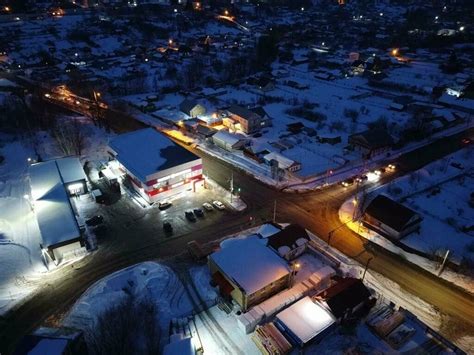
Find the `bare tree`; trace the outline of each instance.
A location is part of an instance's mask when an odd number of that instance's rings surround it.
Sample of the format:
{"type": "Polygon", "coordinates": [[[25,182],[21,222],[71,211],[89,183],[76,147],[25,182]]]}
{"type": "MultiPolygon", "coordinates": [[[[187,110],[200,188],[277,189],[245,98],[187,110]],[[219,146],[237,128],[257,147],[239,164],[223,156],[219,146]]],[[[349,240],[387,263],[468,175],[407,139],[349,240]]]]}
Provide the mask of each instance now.
{"type": "Polygon", "coordinates": [[[157,320],[157,316],[158,310],[155,303],[149,298],[145,298],[138,302],[133,294],[125,289],[126,295],[122,302],[110,307],[99,315],[95,323],[86,330],[86,339],[90,353],[94,355],[105,354],[127,355],[136,354],[155,354],[159,353],[159,341],[161,333],[157,320]]]}
{"type": "Polygon", "coordinates": [[[58,148],[64,155],[81,155],[85,145],[86,140],[86,136],[83,128],[79,120],[75,119],[71,119],[69,120],[58,120],[54,126],[51,130],[51,135],[55,141],[58,148]]]}

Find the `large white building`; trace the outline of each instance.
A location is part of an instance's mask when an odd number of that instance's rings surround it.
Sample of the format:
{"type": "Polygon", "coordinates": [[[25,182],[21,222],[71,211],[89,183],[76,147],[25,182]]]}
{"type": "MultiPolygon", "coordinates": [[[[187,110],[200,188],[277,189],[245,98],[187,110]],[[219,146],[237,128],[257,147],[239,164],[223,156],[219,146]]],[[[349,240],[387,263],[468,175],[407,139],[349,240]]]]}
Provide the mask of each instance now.
{"type": "Polygon", "coordinates": [[[53,160],[32,165],[29,170],[31,193],[31,203],[36,216],[42,239],[41,247],[55,264],[75,256],[83,254],[85,250],[82,235],[68,195],[83,193],[87,188],[82,168],[77,158],[67,158],[59,160],[53,160]]]}
{"type": "Polygon", "coordinates": [[[196,187],[203,184],[202,161],[199,157],[176,144],[153,128],[147,128],[115,137],[109,143],[110,152],[118,162],[120,170],[131,183],[133,187],[144,199],[150,203],[158,202],[188,190],[195,191],[196,187]]]}

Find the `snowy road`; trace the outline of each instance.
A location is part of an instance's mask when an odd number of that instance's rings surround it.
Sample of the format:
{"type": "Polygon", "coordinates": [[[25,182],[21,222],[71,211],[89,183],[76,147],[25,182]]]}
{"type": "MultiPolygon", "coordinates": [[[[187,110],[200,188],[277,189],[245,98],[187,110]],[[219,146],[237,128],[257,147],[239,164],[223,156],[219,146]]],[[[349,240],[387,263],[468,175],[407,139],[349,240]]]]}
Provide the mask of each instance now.
{"type": "MultiPolygon", "coordinates": [[[[78,297],[95,281],[117,270],[141,261],[157,259],[182,253],[188,241],[195,239],[202,243],[218,239],[247,227],[251,216],[253,222],[271,218],[273,211],[273,201],[277,200],[277,220],[298,223],[326,240],[329,232],[340,225],[338,214],[339,206],[354,192],[354,188],[333,187],[329,189],[305,194],[286,194],[275,191],[225,163],[204,155],[204,172],[221,184],[226,184],[233,169],[235,185],[240,187],[242,196],[249,206],[248,212],[237,214],[229,214],[221,223],[202,227],[172,239],[151,238],[145,234],[143,229],[136,229],[131,224],[116,246],[87,257],[73,267],[67,268],[45,277],[43,283],[49,286],[41,288],[33,298],[5,316],[0,325],[0,344],[7,350],[24,334],[51,316],[56,316],[67,310],[78,297]]],[[[332,236],[331,243],[345,254],[362,264],[366,263],[369,258],[373,258],[370,268],[397,283],[404,290],[433,305],[443,316],[443,323],[438,327],[442,334],[456,342],[462,337],[474,335],[474,299],[452,285],[439,279],[417,267],[382,249],[372,245],[346,228],[340,228],[332,236]]],[[[459,148],[459,135],[448,141],[444,140],[442,145],[434,143],[433,147],[414,152],[416,159],[411,156],[404,157],[413,164],[402,165],[405,173],[459,148]]],[[[389,177],[391,180],[402,171],[389,177]]]]}

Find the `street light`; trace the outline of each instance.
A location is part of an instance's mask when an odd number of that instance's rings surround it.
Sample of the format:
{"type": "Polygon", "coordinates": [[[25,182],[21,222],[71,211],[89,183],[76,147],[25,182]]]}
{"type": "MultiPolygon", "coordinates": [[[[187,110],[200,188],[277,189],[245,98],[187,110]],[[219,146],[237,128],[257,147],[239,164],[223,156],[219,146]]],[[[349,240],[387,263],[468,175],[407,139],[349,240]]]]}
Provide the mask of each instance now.
{"type": "Polygon", "coordinates": [[[228,16],[229,15],[229,11],[227,10],[224,11],[225,16],[228,16]]]}
{"type": "Polygon", "coordinates": [[[292,264],[291,262],[291,266],[290,283],[290,289],[293,286],[294,282],[295,275],[296,275],[301,266],[298,262],[293,262],[292,264]]]}

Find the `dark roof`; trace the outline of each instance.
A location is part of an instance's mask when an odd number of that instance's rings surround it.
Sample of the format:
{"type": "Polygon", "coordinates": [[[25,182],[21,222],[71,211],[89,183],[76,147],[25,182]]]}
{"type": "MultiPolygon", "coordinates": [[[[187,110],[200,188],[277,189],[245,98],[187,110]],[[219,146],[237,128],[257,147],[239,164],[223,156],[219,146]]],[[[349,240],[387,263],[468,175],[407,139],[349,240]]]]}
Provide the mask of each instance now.
{"type": "Polygon", "coordinates": [[[257,106],[259,107],[252,108],[251,111],[263,118],[264,117],[269,114],[267,114],[267,113],[262,106],[257,106]]]}
{"type": "Polygon", "coordinates": [[[373,149],[390,146],[394,143],[391,135],[384,129],[369,129],[369,130],[351,135],[349,138],[350,141],[355,139],[360,142],[361,140],[365,142],[364,146],[373,149]]]}
{"type": "Polygon", "coordinates": [[[185,112],[183,113],[189,114],[192,109],[199,104],[198,103],[196,100],[192,100],[186,99],[182,101],[179,106],[180,111],[185,112]]]}
{"type": "Polygon", "coordinates": [[[228,110],[231,114],[234,114],[243,118],[247,120],[249,120],[256,117],[256,114],[250,110],[244,107],[236,105],[232,105],[228,110]]]}
{"type": "Polygon", "coordinates": [[[301,238],[305,239],[310,240],[307,231],[302,227],[296,224],[291,224],[279,232],[268,237],[268,246],[269,246],[278,251],[279,248],[283,246],[287,246],[293,249],[297,247],[296,241],[301,238]]]}
{"type": "Polygon", "coordinates": [[[270,84],[272,84],[272,80],[268,78],[264,77],[261,77],[257,79],[255,84],[260,87],[264,87],[270,84]]]}
{"type": "Polygon", "coordinates": [[[366,209],[364,213],[374,218],[388,226],[397,231],[403,230],[403,228],[413,216],[417,215],[417,213],[409,208],[391,199],[384,195],[379,195],[372,200],[366,209]]]}
{"type": "Polygon", "coordinates": [[[360,279],[352,278],[344,278],[336,284],[323,291],[319,296],[323,297],[334,315],[338,318],[343,316],[347,309],[352,309],[361,303],[369,299],[371,295],[369,291],[365,286],[360,279]]]}

